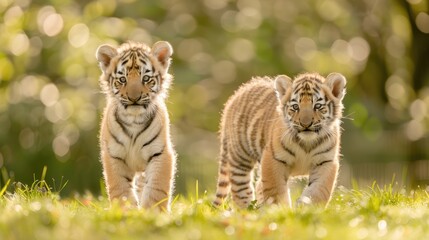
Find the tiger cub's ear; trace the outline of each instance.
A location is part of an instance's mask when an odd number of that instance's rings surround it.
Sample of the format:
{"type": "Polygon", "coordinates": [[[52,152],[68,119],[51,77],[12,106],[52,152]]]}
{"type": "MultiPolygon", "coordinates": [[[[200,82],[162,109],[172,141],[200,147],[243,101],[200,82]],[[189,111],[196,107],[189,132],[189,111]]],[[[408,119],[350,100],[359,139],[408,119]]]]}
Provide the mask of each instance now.
{"type": "Polygon", "coordinates": [[[288,89],[290,89],[292,86],[292,79],[289,77],[285,75],[278,75],[275,79],[275,87],[277,94],[279,97],[285,95],[288,89]]]}
{"type": "Polygon", "coordinates": [[[104,73],[109,66],[112,58],[116,56],[117,54],[117,50],[113,47],[109,45],[106,44],[104,45],[99,46],[96,52],[96,57],[99,63],[100,67],[104,73]]]}
{"type": "Polygon", "coordinates": [[[326,79],[326,84],[328,85],[332,92],[333,96],[341,100],[342,100],[345,94],[345,91],[346,79],[342,74],[338,73],[332,73],[328,75],[326,79]]]}
{"type": "Polygon", "coordinates": [[[164,41],[157,41],[152,47],[152,52],[153,54],[166,70],[168,70],[170,63],[170,58],[173,53],[173,49],[171,45],[168,42],[164,41]]]}

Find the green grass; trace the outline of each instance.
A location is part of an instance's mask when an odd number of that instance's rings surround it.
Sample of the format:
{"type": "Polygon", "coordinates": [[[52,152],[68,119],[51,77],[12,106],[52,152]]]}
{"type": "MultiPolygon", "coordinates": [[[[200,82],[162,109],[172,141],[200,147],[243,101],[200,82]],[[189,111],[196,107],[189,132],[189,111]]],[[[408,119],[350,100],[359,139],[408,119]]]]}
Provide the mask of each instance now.
{"type": "Polygon", "coordinates": [[[42,176],[42,180],[35,180],[34,185],[10,184],[2,187],[0,191],[0,239],[158,239],[292,239],[429,239],[429,194],[424,190],[405,191],[401,190],[395,191],[391,185],[381,188],[376,185],[366,189],[356,190],[338,188],[329,206],[325,209],[313,207],[294,209],[273,205],[251,210],[236,210],[229,201],[219,209],[211,207],[212,193],[200,196],[197,193],[190,197],[177,196],[173,203],[171,213],[160,213],[154,210],[130,210],[124,211],[115,206],[108,209],[109,204],[105,197],[95,197],[89,194],[61,200],[58,193],[65,184],[60,185],[59,189],[49,187],[42,176]],[[7,187],[13,191],[4,191],[7,187]]]}

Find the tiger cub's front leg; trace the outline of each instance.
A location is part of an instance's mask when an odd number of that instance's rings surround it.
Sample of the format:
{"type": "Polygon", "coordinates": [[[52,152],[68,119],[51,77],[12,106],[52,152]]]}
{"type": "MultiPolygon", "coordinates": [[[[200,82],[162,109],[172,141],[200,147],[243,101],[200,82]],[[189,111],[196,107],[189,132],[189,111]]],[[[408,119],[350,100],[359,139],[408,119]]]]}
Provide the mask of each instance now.
{"type": "Polygon", "coordinates": [[[326,160],[318,163],[313,166],[310,172],[309,177],[309,181],[308,185],[304,190],[301,196],[297,201],[297,205],[320,204],[327,204],[331,197],[335,184],[338,172],[339,166],[338,160],[326,160]]]}
{"type": "Polygon", "coordinates": [[[290,197],[290,192],[288,186],[289,173],[289,169],[283,163],[278,161],[273,158],[273,154],[270,150],[266,150],[263,155],[261,166],[261,178],[258,184],[258,202],[263,203],[281,203],[286,205],[290,207],[291,202],[290,197]]]}
{"type": "Polygon", "coordinates": [[[137,206],[137,202],[135,197],[132,191],[132,180],[134,176],[134,172],[127,166],[124,160],[112,157],[104,151],[102,154],[102,159],[104,167],[104,171],[103,171],[107,189],[108,195],[110,202],[117,200],[120,205],[124,206],[128,203],[132,206],[137,206]]]}
{"type": "Polygon", "coordinates": [[[145,178],[145,182],[140,197],[139,195],[140,202],[140,206],[144,208],[148,208],[154,206],[162,210],[169,211],[171,199],[171,195],[173,183],[173,179],[174,153],[172,149],[166,149],[161,155],[153,156],[148,164],[146,171],[145,178]]]}

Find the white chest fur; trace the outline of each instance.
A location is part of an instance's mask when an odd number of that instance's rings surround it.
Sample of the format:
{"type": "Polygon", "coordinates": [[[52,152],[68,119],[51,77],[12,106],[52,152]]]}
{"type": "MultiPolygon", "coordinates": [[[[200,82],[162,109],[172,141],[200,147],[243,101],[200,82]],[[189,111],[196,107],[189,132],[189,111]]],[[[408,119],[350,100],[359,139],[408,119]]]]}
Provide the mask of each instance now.
{"type": "Polygon", "coordinates": [[[323,162],[332,160],[337,159],[338,149],[335,138],[322,138],[317,141],[312,143],[306,144],[302,142],[297,142],[292,140],[281,143],[277,149],[275,155],[277,158],[285,162],[290,168],[290,175],[293,176],[308,175],[312,168],[323,162]]]}
{"type": "Polygon", "coordinates": [[[160,136],[164,134],[162,117],[159,113],[156,107],[145,109],[142,107],[129,107],[126,109],[115,109],[109,112],[107,117],[109,133],[112,136],[106,140],[107,146],[110,154],[124,160],[129,167],[136,171],[144,171],[148,162],[153,154],[163,151],[164,146],[164,142],[160,136]]]}

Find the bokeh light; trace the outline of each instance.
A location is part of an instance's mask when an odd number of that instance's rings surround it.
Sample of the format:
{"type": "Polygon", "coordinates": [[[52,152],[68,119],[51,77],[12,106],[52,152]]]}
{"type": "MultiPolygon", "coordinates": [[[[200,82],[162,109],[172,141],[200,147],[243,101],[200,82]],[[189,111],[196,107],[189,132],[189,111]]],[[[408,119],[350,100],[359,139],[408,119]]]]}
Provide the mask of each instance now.
{"type": "Polygon", "coordinates": [[[90,32],[89,28],[84,24],[83,23],[79,23],[79,24],[74,25],[70,30],[68,34],[68,39],[70,43],[73,47],[78,48],[83,46],[89,40],[90,32]]]}
{"type": "Polygon", "coordinates": [[[58,101],[59,97],[59,91],[56,85],[51,83],[46,85],[42,88],[42,89],[40,93],[40,98],[43,104],[48,107],[52,106],[58,101]]]}
{"type": "Polygon", "coordinates": [[[238,38],[240,39],[234,39],[230,42],[229,42],[227,47],[230,55],[233,59],[239,62],[243,62],[250,61],[255,55],[255,50],[254,45],[250,40],[246,39],[238,38]]]}
{"type": "Polygon", "coordinates": [[[425,33],[429,33],[429,14],[425,12],[419,12],[416,18],[416,23],[417,27],[421,32],[425,33]]]}

